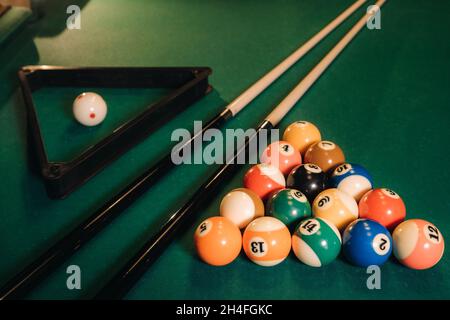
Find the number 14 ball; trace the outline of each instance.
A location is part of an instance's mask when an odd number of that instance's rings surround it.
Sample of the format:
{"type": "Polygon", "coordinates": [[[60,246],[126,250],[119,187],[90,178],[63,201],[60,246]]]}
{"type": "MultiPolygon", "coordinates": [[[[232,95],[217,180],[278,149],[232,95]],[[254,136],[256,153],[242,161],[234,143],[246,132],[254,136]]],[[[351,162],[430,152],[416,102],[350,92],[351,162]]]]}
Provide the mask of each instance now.
{"type": "Polygon", "coordinates": [[[94,126],[99,124],[105,119],[107,112],[107,107],[106,103],[102,97],[98,94],[93,92],[86,92],[77,96],[73,104],[73,114],[76,120],[83,125],[88,126],[94,126]]]}

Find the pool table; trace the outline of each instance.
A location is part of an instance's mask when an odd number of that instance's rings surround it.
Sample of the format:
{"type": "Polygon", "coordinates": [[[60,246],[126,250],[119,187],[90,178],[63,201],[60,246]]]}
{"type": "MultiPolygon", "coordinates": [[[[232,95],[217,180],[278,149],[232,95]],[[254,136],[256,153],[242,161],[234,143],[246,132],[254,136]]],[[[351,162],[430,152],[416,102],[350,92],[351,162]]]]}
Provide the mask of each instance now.
{"type": "MultiPolygon", "coordinates": [[[[194,120],[206,121],[351,4],[353,0],[337,1],[322,0],[244,1],[123,0],[61,1],[39,1],[36,15],[0,44],[0,285],[87,217],[172,147],[171,134],[175,128],[192,128],[194,120]],[[214,90],[119,158],[63,200],[48,199],[42,180],[32,169],[27,141],[25,107],[17,76],[19,68],[26,65],[90,66],[207,66],[214,70],[209,80],[214,90]],[[81,29],[66,29],[66,7],[75,3],[81,7],[81,29]]],[[[309,120],[319,127],[324,138],[338,142],[349,161],[364,165],[373,175],[376,186],[395,189],[405,201],[408,218],[423,218],[437,225],[445,237],[450,237],[450,203],[447,189],[450,179],[450,149],[447,144],[450,139],[450,43],[445,31],[450,29],[450,1],[388,0],[381,12],[381,30],[364,28],[278,126],[282,130],[296,120],[309,120]]],[[[194,250],[193,235],[196,225],[206,217],[218,215],[221,198],[230,190],[241,186],[246,167],[228,180],[196,215],[193,224],[181,229],[172,243],[127,295],[127,299],[450,299],[450,261],[447,252],[435,267],[424,271],[409,270],[392,259],[381,267],[381,290],[368,290],[366,269],[353,266],[341,257],[325,267],[313,268],[300,263],[292,253],[282,264],[268,268],[258,266],[247,259],[243,253],[232,263],[224,267],[212,267],[199,260],[194,250]]],[[[25,299],[90,299],[160,226],[171,212],[187,201],[200,183],[216,170],[216,165],[197,164],[177,166],[29,294],[25,299]],[[67,268],[71,265],[80,266],[82,278],[81,290],[67,290],[67,268]]],[[[48,153],[52,159],[62,161],[74,156],[166,92],[162,90],[91,88],[50,88],[38,90],[34,96],[48,153]],[[112,103],[115,110],[100,129],[82,128],[71,120],[70,107],[73,99],[79,91],[96,90],[112,103]]],[[[254,128],[321,59],[362,15],[367,10],[366,4],[221,129],[254,128]]]]}

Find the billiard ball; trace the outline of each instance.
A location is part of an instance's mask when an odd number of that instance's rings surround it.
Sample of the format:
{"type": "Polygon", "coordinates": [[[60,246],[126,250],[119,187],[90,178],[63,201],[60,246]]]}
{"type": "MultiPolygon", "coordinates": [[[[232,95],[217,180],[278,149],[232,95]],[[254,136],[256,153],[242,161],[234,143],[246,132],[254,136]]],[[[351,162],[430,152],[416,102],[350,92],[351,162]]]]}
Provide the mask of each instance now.
{"type": "Polygon", "coordinates": [[[287,179],[287,187],[299,190],[307,197],[310,203],[312,203],[316,196],[325,189],[326,176],[320,167],[314,164],[307,163],[302,165],[298,166],[291,171],[287,179]]]}
{"type": "Polygon", "coordinates": [[[264,216],[256,219],[249,224],[246,228],[243,235],[243,248],[248,258],[255,263],[262,266],[273,266],[282,262],[289,254],[291,247],[291,236],[287,227],[279,220],[273,217],[264,216]]]}
{"type": "Polygon", "coordinates": [[[268,198],[266,208],[267,215],[273,216],[283,222],[286,226],[290,227],[294,227],[303,218],[311,216],[311,208],[307,198],[303,193],[297,190],[293,189],[282,189],[274,193],[268,198]]]}
{"type": "Polygon", "coordinates": [[[347,194],[335,188],[327,189],[321,192],[315,199],[312,206],[313,216],[325,219],[333,224],[342,232],[348,224],[358,218],[358,206],[354,198],[347,194]]]}
{"type": "Polygon", "coordinates": [[[392,239],[388,230],[382,225],[375,221],[367,219],[358,219],[347,226],[343,235],[343,252],[348,261],[357,266],[363,267],[367,267],[371,265],[381,265],[387,261],[392,251],[392,239]]]}
{"type": "Polygon", "coordinates": [[[320,267],[330,263],[339,255],[341,247],[341,237],[339,231],[332,223],[320,218],[307,218],[300,223],[296,228],[292,238],[292,248],[295,255],[298,259],[307,265],[314,267],[320,267]]]}
{"type": "Polygon", "coordinates": [[[344,154],[342,150],[338,145],[333,142],[329,141],[320,141],[310,146],[307,150],[305,154],[304,161],[306,163],[312,163],[318,165],[325,173],[336,166],[345,162],[345,158],[344,154]]]}
{"type": "Polygon", "coordinates": [[[420,270],[431,268],[439,262],[443,255],[445,246],[443,236],[436,226],[427,221],[419,219],[411,219],[403,222],[398,225],[393,232],[394,250],[395,257],[404,265],[409,268],[420,270]]]}
{"type": "Polygon", "coordinates": [[[241,229],[246,227],[250,222],[256,218],[264,215],[264,205],[262,201],[256,193],[249,189],[243,188],[239,188],[231,191],[222,199],[220,206],[220,215],[228,219],[241,229]]]}
{"type": "Polygon", "coordinates": [[[335,168],[331,173],[328,180],[328,184],[330,188],[336,188],[352,196],[357,202],[367,192],[372,189],[373,182],[371,177],[367,170],[363,167],[357,164],[345,163],[335,168]]]}
{"type": "Polygon", "coordinates": [[[378,188],[368,192],[363,196],[359,202],[359,213],[361,218],[365,218],[377,221],[391,231],[406,218],[406,210],[404,202],[396,192],[390,189],[384,188],[378,188]]]}
{"type": "Polygon", "coordinates": [[[276,141],[278,142],[271,143],[264,151],[261,156],[261,163],[265,163],[273,165],[279,169],[285,176],[288,175],[291,170],[302,163],[302,159],[299,151],[294,148],[290,143],[283,141],[276,141]]]}
{"type": "Polygon", "coordinates": [[[289,143],[296,148],[303,156],[309,146],[321,140],[321,135],[319,129],[313,124],[309,122],[305,121],[298,121],[293,123],[287,127],[283,134],[283,140],[289,143]]]}
{"type": "Polygon", "coordinates": [[[222,217],[212,217],[203,221],[197,228],[194,235],[194,240],[196,249],[199,256],[205,263],[215,266],[222,266],[231,263],[239,254],[242,247],[242,237],[239,228],[226,218],[222,217]]]}
{"type": "Polygon", "coordinates": [[[84,92],[76,97],[73,104],[73,114],[76,120],[80,123],[86,126],[94,126],[99,124],[105,119],[107,112],[107,105],[103,98],[99,94],[92,92],[84,92]]]}
{"type": "Polygon", "coordinates": [[[244,177],[244,187],[250,189],[256,193],[260,198],[264,200],[272,192],[281,189],[285,187],[285,179],[282,173],[274,166],[262,163],[262,164],[255,165],[248,170],[244,177]]]}

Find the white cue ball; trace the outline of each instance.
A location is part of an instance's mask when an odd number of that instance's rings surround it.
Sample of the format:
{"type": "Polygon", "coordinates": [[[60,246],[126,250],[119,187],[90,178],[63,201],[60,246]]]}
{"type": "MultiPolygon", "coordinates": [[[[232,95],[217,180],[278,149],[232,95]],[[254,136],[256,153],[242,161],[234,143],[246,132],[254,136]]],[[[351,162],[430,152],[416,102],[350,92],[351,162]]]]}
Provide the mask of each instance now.
{"type": "Polygon", "coordinates": [[[76,120],[83,125],[88,126],[94,126],[99,124],[105,119],[107,112],[107,105],[103,98],[100,95],[93,92],[84,92],[76,97],[73,104],[73,113],[76,120]]]}

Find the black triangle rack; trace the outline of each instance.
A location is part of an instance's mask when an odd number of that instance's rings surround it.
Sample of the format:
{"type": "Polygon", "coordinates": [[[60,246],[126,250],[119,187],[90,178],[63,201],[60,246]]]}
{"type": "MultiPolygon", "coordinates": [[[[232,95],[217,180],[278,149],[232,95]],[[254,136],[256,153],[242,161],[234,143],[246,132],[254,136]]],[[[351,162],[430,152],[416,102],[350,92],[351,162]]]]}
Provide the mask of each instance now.
{"type": "Polygon", "coordinates": [[[28,143],[45,184],[47,193],[50,198],[64,198],[110,163],[171,119],[211,91],[208,78],[212,71],[209,67],[80,67],[36,66],[25,66],[18,72],[27,112],[28,143]],[[37,115],[32,93],[45,86],[76,87],[147,88],[172,88],[173,90],[167,95],[150,105],[142,112],[122,125],[102,140],[88,148],[72,160],[65,162],[53,162],[48,159],[37,115]]]}

